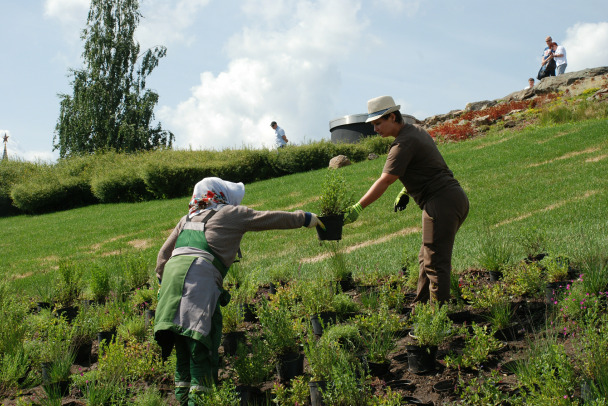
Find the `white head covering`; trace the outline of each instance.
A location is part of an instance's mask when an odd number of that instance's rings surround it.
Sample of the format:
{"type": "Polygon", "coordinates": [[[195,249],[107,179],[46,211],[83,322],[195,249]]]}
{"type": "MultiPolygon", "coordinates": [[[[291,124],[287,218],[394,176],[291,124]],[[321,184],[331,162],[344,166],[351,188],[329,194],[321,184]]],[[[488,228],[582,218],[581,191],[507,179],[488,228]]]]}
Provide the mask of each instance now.
{"type": "Polygon", "coordinates": [[[244,184],[240,182],[238,183],[229,182],[216,177],[206,177],[195,185],[193,195],[189,205],[189,215],[192,217],[204,209],[215,208],[221,204],[227,204],[237,206],[243,201],[245,191],[244,184]]]}

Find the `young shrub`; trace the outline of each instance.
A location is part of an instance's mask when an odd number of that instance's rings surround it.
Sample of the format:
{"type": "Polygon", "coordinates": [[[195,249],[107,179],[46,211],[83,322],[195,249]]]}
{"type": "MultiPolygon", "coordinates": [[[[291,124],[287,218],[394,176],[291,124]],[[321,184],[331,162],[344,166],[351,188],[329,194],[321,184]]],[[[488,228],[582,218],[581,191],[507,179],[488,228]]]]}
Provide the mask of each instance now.
{"type": "Polygon", "coordinates": [[[363,344],[363,338],[357,326],[353,324],[340,324],[338,325],[332,326],[323,333],[321,340],[326,341],[331,345],[336,344],[347,351],[353,353],[357,353],[360,351],[363,344]]]}
{"type": "Polygon", "coordinates": [[[545,269],[546,277],[547,282],[562,282],[568,280],[569,258],[559,256],[555,257],[551,256],[546,256],[540,261],[540,265],[545,269]]]}
{"type": "Polygon", "coordinates": [[[352,198],[348,195],[348,187],[343,173],[338,169],[328,169],[321,186],[321,191],[319,199],[320,211],[321,216],[341,215],[352,202],[352,198]]]}
{"type": "Polygon", "coordinates": [[[545,281],[541,267],[535,262],[527,263],[523,261],[515,265],[504,269],[503,274],[503,278],[504,286],[509,294],[517,296],[539,297],[544,291],[545,281]]]}
{"type": "Polygon", "coordinates": [[[489,230],[482,241],[478,259],[480,266],[484,269],[492,272],[501,271],[511,263],[513,256],[513,249],[507,237],[503,236],[489,230]]]}
{"type": "Polygon", "coordinates": [[[297,352],[299,347],[299,338],[300,332],[296,328],[297,323],[294,323],[294,315],[285,305],[274,306],[265,301],[262,301],[257,312],[260,323],[271,351],[276,355],[280,355],[292,352],[297,352]]]}
{"type": "Polygon", "coordinates": [[[478,369],[488,358],[490,354],[500,349],[505,345],[493,336],[493,330],[489,330],[487,326],[482,326],[472,322],[473,334],[471,335],[466,330],[465,346],[461,355],[448,355],[445,359],[446,366],[449,368],[469,368],[478,369]]]}
{"type": "Polygon", "coordinates": [[[213,385],[211,391],[198,393],[197,394],[196,404],[202,406],[241,406],[241,399],[234,383],[232,380],[224,380],[218,385],[220,386],[213,385]]]}
{"type": "Polygon", "coordinates": [[[429,303],[425,304],[421,303],[416,305],[412,313],[411,319],[412,325],[412,333],[420,346],[436,346],[440,344],[449,336],[453,333],[453,324],[448,316],[448,306],[444,305],[440,306],[436,304],[429,303]]]}
{"type": "Polygon", "coordinates": [[[229,357],[232,368],[238,379],[239,384],[256,387],[262,384],[269,376],[274,366],[269,360],[271,357],[271,353],[270,349],[263,340],[255,336],[250,336],[251,349],[241,342],[238,343],[235,357],[229,357]]]}

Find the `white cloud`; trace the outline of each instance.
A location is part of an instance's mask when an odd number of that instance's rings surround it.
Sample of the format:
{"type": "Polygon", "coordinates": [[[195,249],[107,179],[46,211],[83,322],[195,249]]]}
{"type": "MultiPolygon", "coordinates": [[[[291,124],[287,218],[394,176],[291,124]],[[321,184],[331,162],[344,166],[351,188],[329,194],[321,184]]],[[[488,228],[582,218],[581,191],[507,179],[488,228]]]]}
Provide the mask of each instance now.
{"type": "Polygon", "coordinates": [[[198,11],[209,4],[210,0],[180,0],[176,1],[158,0],[147,0],[141,4],[140,12],[142,13],[143,17],[140,22],[136,35],[138,40],[142,44],[142,48],[146,48],[158,45],[168,46],[174,43],[184,42],[189,43],[194,39],[185,33],[194,23],[197,16],[198,11]]]}
{"type": "Polygon", "coordinates": [[[84,27],[84,23],[90,6],[90,0],[46,0],[44,6],[44,13],[45,17],[59,20],[64,26],[73,27],[73,26],[84,27]]]}
{"type": "MultiPolygon", "coordinates": [[[[341,85],[338,65],[364,45],[367,22],[357,15],[361,4],[346,0],[325,0],[321,1],[282,1],[273,11],[281,10],[281,14],[272,16],[278,23],[267,25],[263,19],[246,18],[258,25],[246,27],[227,42],[226,50],[231,60],[225,72],[215,75],[208,71],[201,74],[201,83],[193,88],[191,98],[174,108],[164,107],[158,111],[165,128],[169,128],[176,134],[178,147],[209,148],[273,146],[274,134],[269,125],[275,119],[285,130],[290,142],[298,143],[329,137],[328,124],[333,97],[341,85]]],[[[257,16],[267,0],[250,0],[242,10],[257,16]]]]}
{"type": "Polygon", "coordinates": [[[608,47],[605,46],[608,42],[608,22],[602,22],[598,23],[578,23],[566,30],[566,37],[562,45],[566,48],[568,65],[566,71],[571,72],[588,68],[606,66],[608,62],[608,47]]]}
{"type": "Polygon", "coordinates": [[[399,14],[404,11],[405,11],[408,17],[412,17],[418,13],[422,0],[375,0],[374,2],[376,6],[385,11],[392,14],[399,14]]]}

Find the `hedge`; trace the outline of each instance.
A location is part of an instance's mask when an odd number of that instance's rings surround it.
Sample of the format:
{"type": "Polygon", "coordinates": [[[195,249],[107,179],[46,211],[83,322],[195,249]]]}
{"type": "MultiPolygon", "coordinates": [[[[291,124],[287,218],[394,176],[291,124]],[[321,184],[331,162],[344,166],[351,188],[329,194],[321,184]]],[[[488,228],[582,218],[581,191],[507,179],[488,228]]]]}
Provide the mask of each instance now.
{"type": "Polygon", "coordinates": [[[122,154],[111,152],[60,160],[56,165],[38,164],[12,161],[0,164],[0,207],[3,215],[17,214],[19,210],[26,213],[39,213],[69,209],[74,207],[97,203],[135,202],[153,199],[164,199],[188,196],[196,183],[204,177],[215,176],[229,181],[249,183],[270,178],[327,167],[330,159],[339,154],[346,155],[353,163],[366,159],[369,153],[385,154],[392,140],[375,137],[363,139],[359,144],[336,144],[326,141],[315,142],[300,146],[291,146],[278,150],[257,150],[251,149],[216,151],[185,151],[163,150],[130,154],[122,154]]]}

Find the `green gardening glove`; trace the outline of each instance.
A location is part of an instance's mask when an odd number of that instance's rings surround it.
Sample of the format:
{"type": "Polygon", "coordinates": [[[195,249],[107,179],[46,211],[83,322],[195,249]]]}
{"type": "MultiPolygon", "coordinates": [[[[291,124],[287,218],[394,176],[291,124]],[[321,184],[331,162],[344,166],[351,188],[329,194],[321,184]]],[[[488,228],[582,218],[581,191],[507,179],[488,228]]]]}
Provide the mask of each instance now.
{"type": "Polygon", "coordinates": [[[345,225],[353,222],[357,219],[363,208],[360,203],[356,203],[356,204],[352,206],[347,208],[345,212],[344,223],[345,225]]]}
{"type": "Polygon", "coordinates": [[[405,186],[398,195],[395,200],[394,205],[394,210],[395,212],[405,210],[406,207],[409,202],[409,197],[406,191],[406,190],[405,186]]]}

